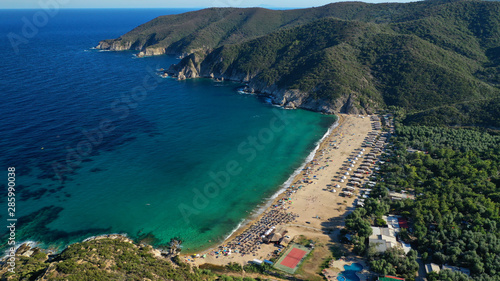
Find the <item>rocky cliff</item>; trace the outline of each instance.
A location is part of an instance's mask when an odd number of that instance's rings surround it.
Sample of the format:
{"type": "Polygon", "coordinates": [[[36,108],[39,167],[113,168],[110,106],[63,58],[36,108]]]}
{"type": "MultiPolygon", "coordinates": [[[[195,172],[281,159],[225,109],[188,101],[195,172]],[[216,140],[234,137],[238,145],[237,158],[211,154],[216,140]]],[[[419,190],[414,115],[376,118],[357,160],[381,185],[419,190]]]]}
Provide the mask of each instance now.
{"type": "MultiPolygon", "coordinates": [[[[149,47],[136,41],[137,42],[118,40],[102,40],[96,47],[96,49],[115,51],[119,51],[134,50],[140,52],[136,55],[139,57],[151,56],[162,55],[167,54],[167,49],[160,47],[149,47]]],[[[176,54],[174,52],[170,54],[176,54]]]]}
{"type": "Polygon", "coordinates": [[[132,42],[124,42],[116,40],[106,40],[99,42],[98,46],[95,48],[105,50],[118,51],[131,50],[132,42]]]}
{"type": "Polygon", "coordinates": [[[246,84],[243,90],[250,93],[261,94],[269,96],[274,104],[281,106],[287,109],[295,109],[299,108],[329,114],[341,113],[358,114],[369,114],[373,113],[373,109],[356,106],[354,101],[356,97],[355,93],[339,97],[339,98],[333,101],[329,99],[320,97],[315,97],[310,93],[302,91],[298,89],[288,89],[280,87],[275,84],[270,85],[260,80],[256,74],[241,73],[236,71],[230,72],[213,71],[213,66],[214,62],[209,60],[205,55],[200,55],[192,54],[182,59],[178,64],[171,65],[167,72],[171,76],[180,80],[196,78],[209,78],[219,80],[225,80],[238,82],[246,84]]]}

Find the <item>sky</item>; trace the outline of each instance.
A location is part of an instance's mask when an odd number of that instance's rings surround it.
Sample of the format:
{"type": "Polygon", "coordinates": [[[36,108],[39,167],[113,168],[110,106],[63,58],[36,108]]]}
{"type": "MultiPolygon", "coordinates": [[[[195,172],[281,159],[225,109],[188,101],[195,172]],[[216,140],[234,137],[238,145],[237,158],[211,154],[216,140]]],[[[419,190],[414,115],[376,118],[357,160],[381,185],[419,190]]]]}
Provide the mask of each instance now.
{"type": "MultiPolygon", "coordinates": [[[[264,7],[268,8],[279,7],[306,7],[321,6],[333,2],[340,2],[335,0],[244,0],[0,0],[0,9],[38,9],[47,6],[52,7],[57,6],[61,8],[194,8],[217,7],[264,7]]],[[[411,2],[407,0],[366,0],[362,1],[371,3],[382,2],[411,2]]]]}

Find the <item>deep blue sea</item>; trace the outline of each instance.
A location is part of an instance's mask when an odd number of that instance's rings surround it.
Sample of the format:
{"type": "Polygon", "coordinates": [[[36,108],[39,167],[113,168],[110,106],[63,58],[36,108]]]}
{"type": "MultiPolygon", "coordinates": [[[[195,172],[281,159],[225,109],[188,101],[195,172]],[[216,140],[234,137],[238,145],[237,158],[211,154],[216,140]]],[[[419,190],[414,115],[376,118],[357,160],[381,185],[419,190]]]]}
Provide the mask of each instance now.
{"type": "MultiPolygon", "coordinates": [[[[0,137],[0,186],[3,194],[0,198],[0,220],[7,224],[7,167],[16,167],[16,241],[40,241],[41,246],[59,249],[69,244],[96,235],[110,233],[125,233],[135,240],[157,245],[166,244],[174,235],[183,238],[185,251],[193,251],[207,248],[222,240],[272,196],[301,164],[336,118],[302,110],[286,110],[270,105],[266,98],[238,93],[239,84],[230,82],[218,83],[204,78],[182,81],[156,76],[155,71],[178,61],[174,56],[135,58],[132,52],[106,52],[93,49],[101,39],[116,38],[137,26],[161,15],[186,12],[180,9],[117,10],[61,10],[44,18],[40,10],[0,10],[0,110],[1,116],[0,137]]],[[[5,247],[7,241],[4,234],[0,246],[5,247]]]]}

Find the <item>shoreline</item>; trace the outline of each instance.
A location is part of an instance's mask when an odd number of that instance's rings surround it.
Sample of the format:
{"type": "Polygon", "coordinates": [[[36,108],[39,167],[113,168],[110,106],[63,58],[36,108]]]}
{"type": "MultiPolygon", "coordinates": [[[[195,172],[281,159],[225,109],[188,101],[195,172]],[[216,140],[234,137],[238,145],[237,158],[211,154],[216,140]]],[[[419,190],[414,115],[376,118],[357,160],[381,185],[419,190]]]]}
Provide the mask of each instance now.
{"type": "Polygon", "coordinates": [[[250,228],[254,224],[260,220],[266,213],[272,210],[271,206],[275,205],[280,200],[279,196],[283,194],[292,184],[293,182],[297,182],[301,177],[301,173],[308,164],[315,158],[317,153],[325,146],[325,140],[335,132],[337,128],[341,126],[345,118],[341,114],[337,114],[337,119],[329,128],[322,138],[316,142],[316,146],[313,148],[304,161],[289,177],[281,186],[282,187],[270,197],[265,199],[265,203],[261,206],[256,208],[257,212],[253,212],[246,218],[242,220],[235,229],[230,232],[223,241],[208,249],[195,252],[185,252],[183,255],[203,254],[213,250],[230,241],[250,228]]]}
{"type": "Polygon", "coordinates": [[[364,108],[359,110],[355,108],[346,101],[342,101],[342,106],[337,106],[326,100],[320,100],[323,102],[311,102],[303,96],[309,93],[283,88],[278,88],[273,90],[254,88],[251,83],[258,84],[258,81],[247,80],[238,79],[222,75],[217,77],[209,75],[204,75],[198,74],[187,77],[185,76],[179,76],[180,72],[172,69],[173,66],[177,66],[179,64],[172,64],[169,68],[155,73],[162,78],[171,78],[179,81],[195,79],[209,79],[216,83],[227,82],[237,83],[241,85],[236,91],[240,94],[247,94],[268,97],[271,99],[270,104],[289,110],[298,109],[306,110],[323,114],[331,115],[346,114],[371,114],[372,109],[364,108]],[[287,94],[293,96],[287,98],[287,94]],[[280,102],[281,98],[284,100],[280,102]]]}
{"type": "MultiPolygon", "coordinates": [[[[258,243],[258,249],[255,253],[251,251],[242,252],[234,251],[234,255],[216,256],[212,253],[228,245],[234,245],[239,236],[259,224],[261,219],[273,213],[287,214],[295,217],[290,221],[277,222],[276,227],[281,226],[288,228],[288,235],[292,238],[302,235],[312,238],[324,239],[328,236],[328,241],[333,241],[331,235],[342,223],[343,219],[350,211],[354,198],[338,196],[342,189],[335,193],[331,189],[340,178],[340,174],[351,154],[359,149],[364,139],[372,129],[370,119],[360,115],[337,114],[337,119],[328,129],[324,136],[319,140],[302,163],[279,188],[273,195],[265,199],[265,203],[257,207],[229,233],[223,240],[204,250],[181,252],[180,256],[192,265],[197,266],[204,264],[224,265],[231,262],[237,262],[243,265],[256,258],[267,259],[276,248],[273,244],[258,243]],[[341,222],[336,225],[324,222],[327,217],[341,222]],[[346,205],[335,211],[331,211],[335,203],[346,205]],[[284,193],[293,200],[288,201],[282,197],[284,193]],[[297,186],[299,182],[303,188],[298,190],[293,184],[297,186]],[[327,207],[324,201],[326,197],[330,197],[327,207]],[[311,195],[318,197],[311,199],[311,195]]],[[[114,235],[130,239],[127,235],[114,233],[93,236],[68,245],[61,252],[73,244],[114,235]]],[[[140,245],[139,241],[132,242],[140,245]]]]}
{"type": "Polygon", "coordinates": [[[327,139],[340,125],[344,118],[339,115],[335,115],[337,119],[328,129],[322,137],[315,143],[315,147],[313,148],[300,166],[294,170],[292,174],[289,177],[272,196],[265,199],[263,204],[255,208],[248,217],[244,219],[228,234],[224,240],[215,246],[208,249],[196,252],[187,252],[184,254],[200,254],[216,248],[242,233],[255,223],[268,211],[272,210],[271,206],[276,204],[279,199],[278,197],[284,193],[291,186],[293,182],[296,182],[304,169],[315,157],[317,153],[322,147],[326,138],[327,139]]]}
{"type": "Polygon", "coordinates": [[[343,218],[352,211],[355,196],[339,196],[346,184],[340,177],[348,162],[360,150],[365,138],[373,131],[372,123],[369,117],[360,115],[337,114],[338,118],[321,139],[307,157],[302,165],[294,171],[277,192],[272,196],[251,215],[236,228],[221,242],[205,250],[181,253],[181,257],[194,266],[209,264],[224,265],[231,262],[245,264],[255,259],[268,259],[276,249],[273,243],[269,244],[263,243],[260,238],[262,229],[285,227],[289,241],[299,235],[317,238],[326,243],[330,243],[336,240],[334,233],[343,225],[343,218]],[[283,215],[289,216],[282,220],[283,215]],[[337,194],[334,188],[339,189],[337,194]]]}
{"type": "MultiPolygon", "coordinates": [[[[265,213],[271,210],[271,206],[279,200],[279,196],[286,192],[290,185],[297,180],[303,170],[316,155],[317,151],[322,148],[324,140],[328,138],[342,123],[344,113],[331,114],[298,107],[297,109],[310,111],[328,115],[333,115],[337,118],[321,138],[315,142],[315,146],[309,153],[304,160],[290,175],[285,182],[280,185],[278,190],[269,197],[263,198],[263,202],[250,211],[247,217],[243,218],[234,229],[229,232],[221,242],[216,243],[202,250],[192,251],[186,250],[182,255],[190,255],[204,253],[212,250],[229,241],[249,228],[253,224],[259,220],[265,213]]],[[[126,233],[104,233],[102,234],[89,236],[68,244],[63,247],[55,249],[48,247],[40,247],[44,243],[40,241],[28,240],[16,244],[16,249],[24,245],[27,245],[32,247],[41,249],[51,254],[60,254],[70,246],[74,244],[80,243],[111,236],[119,236],[132,241],[137,244],[142,243],[138,240],[134,240],[126,233]]],[[[262,97],[271,98],[269,102],[264,102],[286,110],[294,110],[291,108],[287,108],[274,102],[271,94],[260,92],[245,92],[246,95],[253,95],[257,97],[262,97]]],[[[227,82],[245,85],[245,83],[240,81],[236,81],[228,79],[219,81],[212,77],[196,77],[199,79],[206,79],[218,82],[227,82]]],[[[162,78],[176,79],[176,77],[170,76],[162,78]]],[[[94,48],[94,50],[103,51],[110,51],[108,50],[102,50],[94,48]]]]}
{"type": "MultiPolygon", "coordinates": [[[[269,208],[278,201],[280,196],[289,188],[291,184],[297,180],[303,170],[311,161],[316,155],[317,151],[321,149],[325,140],[341,125],[343,118],[341,114],[334,114],[337,118],[333,124],[329,127],[325,133],[319,140],[315,142],[315,146],[309,153],[300,166],[296,168],[288,178],[272,196],[263,199],[263,203],[255,207],[246,218],[242,219],[234,229],[225,236],[224,240],[213,245],[201,251],[186,251],[181,254],[183,255],[191,255],[204,253],[215,249],[239,235],[245,231],[255,223],[267,212],[273,209],[269,208]]],[[[16,250],[26,244],[32,248],[39,248],[52,254],[60,254],[70,246],[74,244],[80,243],[108,237],[120,237],[130,240],[137,244],[141,242],[130,238],[127,233],[102,233],[104,234],[90,236],[69,244],[55,251],[49,248],[39,247],[43,243],[39,241],[29,240],[21,242],[16,245],[16,250]]],[[[248,93],[254,95],[269,96],[261,93],[248,93]]],[[[278,105],[272,104],[275,106],[280,106],[278,105]]]]}

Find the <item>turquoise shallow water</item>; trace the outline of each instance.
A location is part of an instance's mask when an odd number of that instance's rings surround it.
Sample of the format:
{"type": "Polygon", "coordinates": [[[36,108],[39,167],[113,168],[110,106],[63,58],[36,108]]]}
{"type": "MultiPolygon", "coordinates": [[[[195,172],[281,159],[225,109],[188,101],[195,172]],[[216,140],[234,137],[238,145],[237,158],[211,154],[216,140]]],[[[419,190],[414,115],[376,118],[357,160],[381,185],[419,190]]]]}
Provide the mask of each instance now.
{"type": "MultiPolygon", "coordinates": [[[[168,56],[135,59],[130,52],[103,52],[89,49],[102,39],[117,37],[141,23],[163,14],[177,13],[181,10],[62,10],[26,44],[19,45],[19,54],[15,54],[7,41],[1,41],[4,57],[0,69],[3,74],[0,80],[0,102],[3,119],[0,162],[2,167],[15,166],[17,171],[16,214],[18,218],[17,241],[38,240],[45,247],[61,247],[94,235],[109,233],[125,233],[134,239],[160,246],[176,235],[185,240],[184,249],[191,251],[207,248],[223,239],[268,198],[273,195],[303,161],[334,121],[334,117],[301,110],[285,110],[272,106],[262,97],[237,94],[239,84],[228,82],[218,83],[205,79],[182,81],[159,78],[152,73],[156,69],[178,61],[168,56]]],[[[31,18],[36,11],[1,11],[0,36],[22,31],[22,17],[31,18]]],[[[0,212],[2,221],[7,218],[5,211],[0,212]]],[[[1,197],[0,205],[5,206],[5,198],[1,197]]],[[[7,175],[4,180],[0,184],[5,189],[7,175]]]]}

